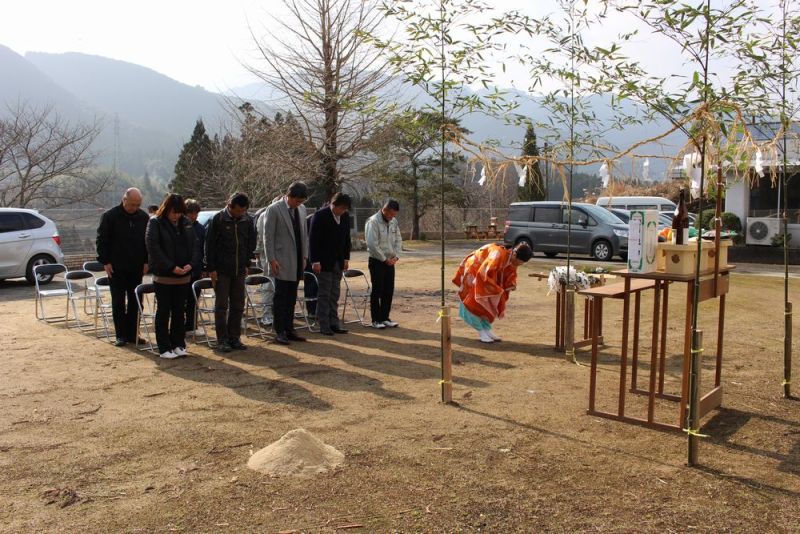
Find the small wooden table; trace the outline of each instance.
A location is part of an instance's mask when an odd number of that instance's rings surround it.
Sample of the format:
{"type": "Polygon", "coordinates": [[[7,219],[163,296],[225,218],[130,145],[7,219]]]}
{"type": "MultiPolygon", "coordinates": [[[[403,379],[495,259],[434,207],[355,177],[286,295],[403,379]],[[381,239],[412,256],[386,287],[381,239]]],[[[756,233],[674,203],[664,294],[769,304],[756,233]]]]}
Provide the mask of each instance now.
{"type": "MultiPolygon", "coordinates": [[[[581,291],[581,294],[592,297],[592,347],[589,404],[588,414],[665,430],[682,430],[686,422],[692,334],[692,318],[694,301],[695,279],[694,273],[687,275],[668,274],[663,272],[643,273],[633,273],[623,270],[612,273],[624,279],[622,292],[613,291],[614,285],[581,291]],[[604,297],[623,298],[622,345],[620,362],[619,395],[617,413],[603,412],[596,409],[597,363],[601,329],[602,301],[604,297]],[[681,386],[681,396],[664,393],[664,386],[669,287],[673,283],[685,283],[687,287],[681,386]],[[653,324],[649,382],[644,390],[637,384],[637,376],[640,300],[641,290],[654,288],[653,324]],[[626,397],[630,314],[630,296],[635,294],[631,386],[631,393],[648,396],[647,420],[625,415],[625,401],[626,397]],[[654,419],[656,397],[679,402],[677,424],[659,422],[654,419]]],[[[720,266],[717,276],[711,269],[700,274],[699,302],[714,298],[719,298],[715,377],[714,387],[700,399],[699,418],[721,405],[723,390],[721,383],[721,372],[724,330],[725,297],[729,288],[729,273],[735,266],[720,266]]]]}

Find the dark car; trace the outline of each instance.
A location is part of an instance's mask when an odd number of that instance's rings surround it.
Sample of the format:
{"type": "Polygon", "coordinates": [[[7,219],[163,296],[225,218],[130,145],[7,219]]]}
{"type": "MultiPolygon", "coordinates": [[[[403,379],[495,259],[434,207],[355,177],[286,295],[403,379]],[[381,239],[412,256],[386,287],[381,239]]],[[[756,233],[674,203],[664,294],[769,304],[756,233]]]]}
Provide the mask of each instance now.
{"type": "Polygon", "coordinates": [[[567,204],[560,202],[545,201],[541,202],[521,202],[511,204],[507,221],[505,221],[505,233],[504,240],[508,244],[528,243],[534,251],[542,252],[549,258],[568,251],[568,228],[570,228],[569,249],[571,253],[588,254],[602,261],[607,261],[616,255],[626,259],[628,244],[628,226],[605,208],[591,204],[572,203],[571,224],[567,204]]]}

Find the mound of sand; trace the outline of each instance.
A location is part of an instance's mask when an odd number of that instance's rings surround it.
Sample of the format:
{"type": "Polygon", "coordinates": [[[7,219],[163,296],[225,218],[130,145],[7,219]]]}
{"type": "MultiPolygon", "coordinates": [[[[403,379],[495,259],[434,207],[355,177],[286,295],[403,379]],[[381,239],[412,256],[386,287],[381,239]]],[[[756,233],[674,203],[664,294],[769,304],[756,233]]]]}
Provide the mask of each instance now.
{"type": "Polygon", "coordinates": [[[331,446],[327,445],[318,438],[304,429],[300,428],[291,431],[282,436],[279,440],[253,454],[247,462],[248,468],[270,475],[311,475],[325,472],[341,464],[344,459],[344,454],[331,446]]]}

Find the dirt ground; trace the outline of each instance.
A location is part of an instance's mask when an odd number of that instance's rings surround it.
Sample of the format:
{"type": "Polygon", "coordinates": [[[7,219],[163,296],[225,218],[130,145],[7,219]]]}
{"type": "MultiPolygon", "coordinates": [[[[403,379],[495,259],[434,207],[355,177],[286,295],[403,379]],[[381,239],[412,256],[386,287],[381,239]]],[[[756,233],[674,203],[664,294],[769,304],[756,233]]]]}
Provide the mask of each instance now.
{"type": "MultiPolygon", "coordinates": [[[[602,531],[607,532],[679,532],[691,531],[800,532],[800,401],[782,399],[782,279],[772,276],[734,274],[728,302],[722,407],[704,419],[699,468],[686,468],[686,435],[656,431],[587,415],[589,352],[579,350],[577,366],[552,349],[555,301],[543,283],[524,275],[547,267],[542,261],[522,267],[518,292],[512,295],[508,317],[495,326],[504,341],[487,347],[460,321],[454,321],[455,407],[439,404],[439,264],[434,256],[421,254],[400,262],[393,317],[401,328],[379,331],[351,325],[351,334],[330,338],[311,333],[309,342],[285,347],[250,339],[248,351],[222,355],[193,344],[188,358],[168,362],[131,348],[117,348],[83,333],[35,321],[31,288],[16,280],[0,283],[0,358],[0,531],[129,532],[462,532],[602,531]],[[245,468],[250,454],[301,426],[346,454],[344,466],[313,478],[269,478],[245,468]]],[[[605,309],[606,346],[601,359],[598,402],[609,409],[616,401],[621,303],[613,301],[605,309]]],[[[674,392],[679,380],[681,305],[673,294],[667,385],[674,392]]],[[[671,423],[677,416],[675,403],[659,404],[658,417],[671,423]]],[[[703,327],[713,333],[713,309],[703,304],[703,327]]],[[[643,399],[629,395],[628,411],[642,413],[643,399]]],[[[363,253],[354,258],[353,267],[367,267],[363,253]]],[[[446,271],[448,281],[458,260],[450,258],[446,271]]],[[[649,336],[642,335],[640,350],[649,352],[649,336]]],[[[640,363],[640,377],[650,376],[647,364],[640,363]]],[[[713,352],[713,335],[708,336],[706,353],[713,352]]],[[[794,335],[795,352],[800,356],[800,336],[794,335]]],[[[645,294],[643,310],[652,302],[645,294]]]]}

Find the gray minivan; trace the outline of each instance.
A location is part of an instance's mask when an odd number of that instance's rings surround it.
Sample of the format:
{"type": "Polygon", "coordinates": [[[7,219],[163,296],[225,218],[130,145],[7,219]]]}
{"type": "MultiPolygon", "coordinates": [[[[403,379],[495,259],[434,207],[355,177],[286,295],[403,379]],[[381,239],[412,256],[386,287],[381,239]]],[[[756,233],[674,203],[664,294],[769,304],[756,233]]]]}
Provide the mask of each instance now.
{"type": "MultiPolygon", "coordinates": [[[[524,241],[528,243],[534,251],[543,252],[548,258],[567,251],[567,234],[569,218],[567,204],[556,201],[511,203],[505,226],[504,240],[506,244],[514,245],[524,241]]],[[[570,233],[570,253],[589,254],[600,261],[609,261],[615,254],[626,260],[628,245],[628,226],[606,209],[595,205],[583,203],[573,203],[570,233]]]]}

